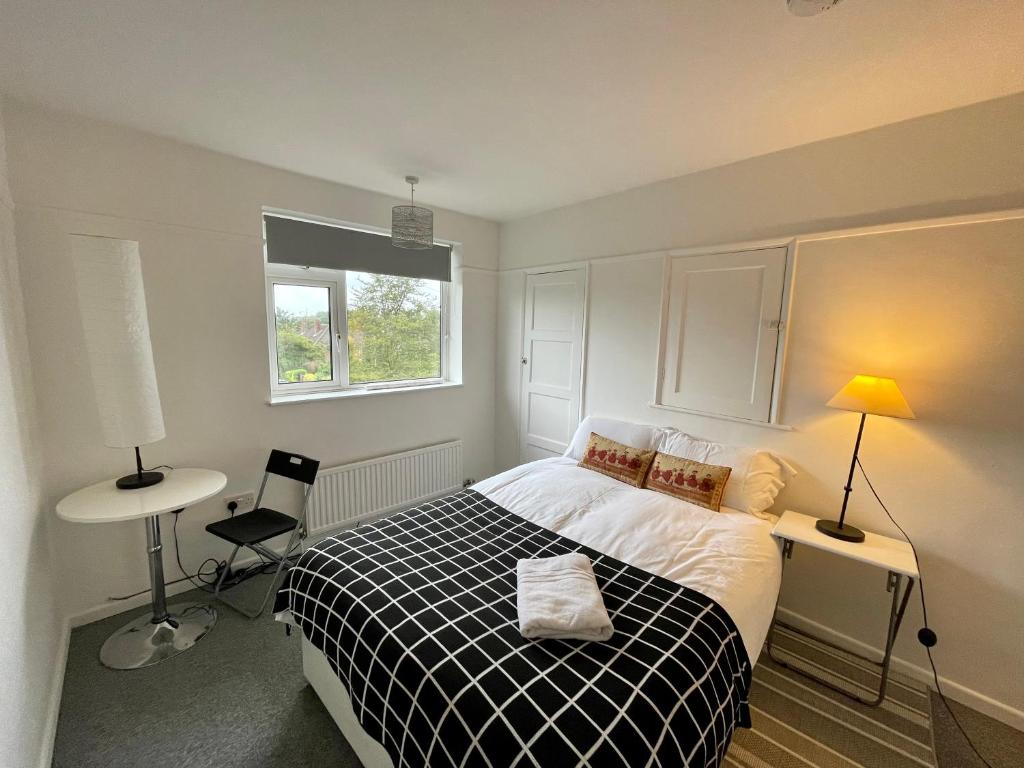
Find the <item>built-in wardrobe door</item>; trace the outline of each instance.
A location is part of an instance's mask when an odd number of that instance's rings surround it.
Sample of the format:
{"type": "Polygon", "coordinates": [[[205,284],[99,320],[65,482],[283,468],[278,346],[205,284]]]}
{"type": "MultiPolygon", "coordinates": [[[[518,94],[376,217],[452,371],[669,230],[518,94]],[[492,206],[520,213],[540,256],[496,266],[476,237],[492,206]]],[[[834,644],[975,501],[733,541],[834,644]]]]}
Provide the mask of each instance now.
{"type": "Polygon", "coordinates": [[[784,246],[747,251],[667,258],[666,278],[669,282],[663,309],[663,337],[657,403],[665,406],[762,422],[770,422],[786,275],[787,250],[784,246]]]}

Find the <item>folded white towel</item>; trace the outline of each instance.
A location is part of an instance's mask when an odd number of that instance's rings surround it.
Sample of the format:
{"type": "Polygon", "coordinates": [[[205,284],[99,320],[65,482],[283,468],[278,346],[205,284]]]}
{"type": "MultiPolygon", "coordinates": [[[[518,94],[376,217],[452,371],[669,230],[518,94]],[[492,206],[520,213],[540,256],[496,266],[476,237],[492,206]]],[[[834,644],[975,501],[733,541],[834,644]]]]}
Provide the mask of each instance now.
{"type": "Polygon", "coordinates": [[[589,558],[579,552],[547,558],[517,560],[517,607],[521,634],[527,638],[577,639],[595,641],[606,641],[613,635],[613,627],[603,602],[589,558]]]}

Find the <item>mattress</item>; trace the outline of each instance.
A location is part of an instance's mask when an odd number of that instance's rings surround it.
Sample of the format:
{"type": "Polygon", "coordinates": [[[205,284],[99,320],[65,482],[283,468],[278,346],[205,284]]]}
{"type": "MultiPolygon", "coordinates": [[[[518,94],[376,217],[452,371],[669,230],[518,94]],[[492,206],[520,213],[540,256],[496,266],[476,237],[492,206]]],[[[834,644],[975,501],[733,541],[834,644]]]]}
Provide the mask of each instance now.
{"type": "Polygon", "coordinates": [[[723,607],[736,624],[751,662],[755,664],[770,626],[781,582],[780,545],[769,535],[774,523],[727,507],[715,512],[655,491],[632,487],[614,479],[580,467],[572,458],[558,457],[527,463],[471,486],[502,507],[538,525],[629,564],[706,595],[723,607]]]}

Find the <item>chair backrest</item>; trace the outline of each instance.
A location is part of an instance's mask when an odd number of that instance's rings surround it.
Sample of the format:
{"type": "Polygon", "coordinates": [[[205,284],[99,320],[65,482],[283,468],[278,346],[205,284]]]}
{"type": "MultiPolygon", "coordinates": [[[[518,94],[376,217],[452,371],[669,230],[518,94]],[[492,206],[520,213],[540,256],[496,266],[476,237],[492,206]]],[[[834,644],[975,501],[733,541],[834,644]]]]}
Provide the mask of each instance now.
{"type": "Polygon", "coordinates": [[[266,472],[297,481],[311,486],[314,482],[319,468],[320,461],[297,454],[273,449],[266,465],[266,472]]]}

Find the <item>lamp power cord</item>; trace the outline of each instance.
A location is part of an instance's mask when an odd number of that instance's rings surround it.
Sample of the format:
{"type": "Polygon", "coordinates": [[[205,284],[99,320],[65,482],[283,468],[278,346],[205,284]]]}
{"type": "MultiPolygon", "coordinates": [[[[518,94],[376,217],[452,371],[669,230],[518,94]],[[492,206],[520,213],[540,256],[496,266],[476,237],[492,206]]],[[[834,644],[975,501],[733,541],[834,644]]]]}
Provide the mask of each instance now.
{"type": "Polygon", "coordinates": [[[870,491],[889,519],[899,531],[911,548],[919,575],[918,579],[919,591],[924,626],[917,632],[918,641],[924,646],[932,673],[936,692],[956,726],[972,751],[987,768],[993,768],[992,764],[982,755],[956,715],[942,690],[936,665],[932,656],[932,649],[937,643],[938,639],[936,634],[929,626],[923,575],[916,547],[904,529],[892,515],[874,487],[859,457],[856,457],[856,463],[870,491]]]}

